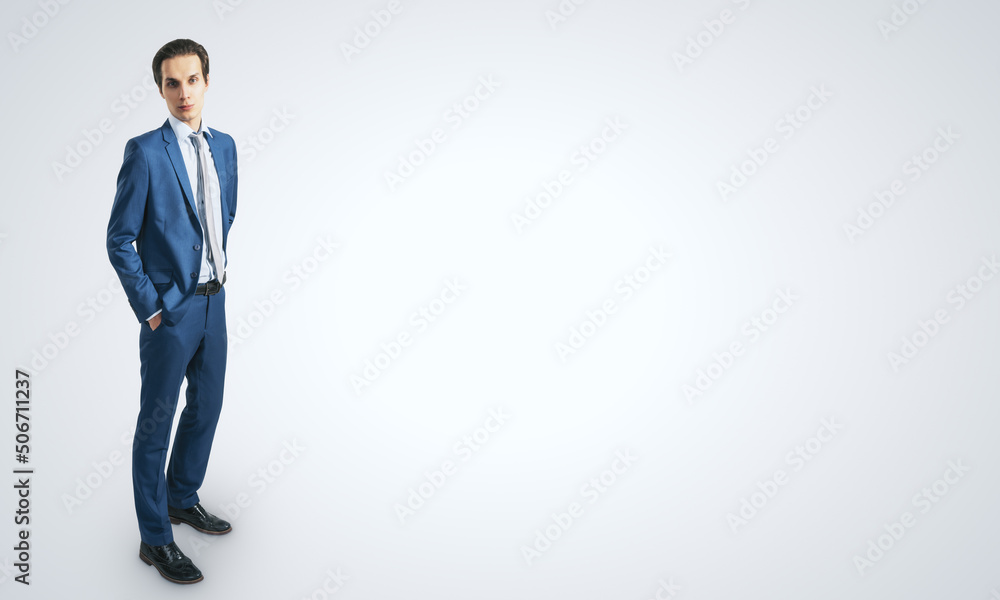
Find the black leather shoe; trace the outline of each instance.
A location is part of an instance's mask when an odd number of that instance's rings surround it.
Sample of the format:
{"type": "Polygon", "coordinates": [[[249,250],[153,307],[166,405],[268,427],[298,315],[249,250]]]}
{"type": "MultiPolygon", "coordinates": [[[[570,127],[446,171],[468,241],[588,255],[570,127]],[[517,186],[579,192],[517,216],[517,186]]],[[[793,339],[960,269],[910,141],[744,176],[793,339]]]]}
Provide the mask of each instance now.
{"type": "Polygon", "coordinates": [[[227,533],[232,530],[230,523],[215,516],[209,513],[198,503],[188,509],[179,509],[168,506],[168,515],[171,523],[176,524],[185,523],[191,526],[197,530],[208,534],[219,535],[227,533]]]}
{"type": "Polygon", "coordinates": [[[140,558],[147,564],[155,567],[164,578],[177,584],[190,584],[202,581],[203,577],[202,573],[178,547],[174,542],[159,546],[151,546],[141,541],[139,554],[140,558]]]}

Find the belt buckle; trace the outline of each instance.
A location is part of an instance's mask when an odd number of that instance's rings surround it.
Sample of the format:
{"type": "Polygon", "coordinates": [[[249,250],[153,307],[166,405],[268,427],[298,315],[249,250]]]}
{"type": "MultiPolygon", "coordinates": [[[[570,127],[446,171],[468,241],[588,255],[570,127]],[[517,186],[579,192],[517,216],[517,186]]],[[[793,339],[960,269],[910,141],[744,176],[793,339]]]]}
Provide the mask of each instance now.
{"type": "Polygon", "coordinates": [[[207,282],[207,287],[206,289],[207,295],[214,295],[218,293],[221,289],[221,285],[217,279],[207,282]]]}

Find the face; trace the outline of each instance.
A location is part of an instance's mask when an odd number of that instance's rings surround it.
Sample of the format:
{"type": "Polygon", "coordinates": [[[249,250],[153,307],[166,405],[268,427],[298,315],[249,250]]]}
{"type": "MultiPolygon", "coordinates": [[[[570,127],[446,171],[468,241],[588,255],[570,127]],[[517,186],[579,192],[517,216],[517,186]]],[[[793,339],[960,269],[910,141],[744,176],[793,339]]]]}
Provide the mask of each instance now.
{"type": "Polygon", "coordinates": [[[208,87],[208,78],[202,75],[201,60],[194,54],[170,58],[163,61],[161,66],[162,82],[160,93],[165,100],[170,113],[179,120],[186,123],[195,131],[199,130],[201,123],[201,115],[204,103],[204,95],[208,87]]]}

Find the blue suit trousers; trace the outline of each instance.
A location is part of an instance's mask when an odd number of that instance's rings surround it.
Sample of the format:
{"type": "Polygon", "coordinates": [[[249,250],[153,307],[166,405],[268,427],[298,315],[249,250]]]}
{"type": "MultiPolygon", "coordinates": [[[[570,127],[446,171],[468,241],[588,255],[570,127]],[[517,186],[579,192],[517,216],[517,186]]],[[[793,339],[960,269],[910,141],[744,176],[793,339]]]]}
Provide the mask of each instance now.
{"type": "Polygon", "coordinates": [[[198,491],[203,482],[222,405],[228,342],[225,319],[225,289],[212,296],[194,295],[191,305],[179,321],[171,326],[162,323],[154,332],[147,323],[142,323],[139,338],[141,383],[140,408],[132,447],[133,489],[141,539],[148,544],[156,546],[173,542],[167,507],[188,508],[199,502],[198,491]],[[168,466],[167,458],[172,426],[182,383],[187,378],[186,403],[180,416],[168,466]]]}

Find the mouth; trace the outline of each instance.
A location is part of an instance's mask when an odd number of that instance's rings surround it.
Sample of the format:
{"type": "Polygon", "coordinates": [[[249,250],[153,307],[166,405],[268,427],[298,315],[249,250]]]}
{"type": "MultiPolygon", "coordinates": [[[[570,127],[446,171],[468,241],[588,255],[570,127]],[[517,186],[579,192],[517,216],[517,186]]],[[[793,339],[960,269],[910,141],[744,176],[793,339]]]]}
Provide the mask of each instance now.
{"type": "Polygon", "coordinates": [[[190,110],[194,107],[193,103],[188,105],[182,105],[177,108],[182,111],[186,111],[190,110]]]}

